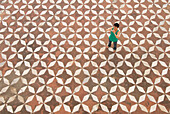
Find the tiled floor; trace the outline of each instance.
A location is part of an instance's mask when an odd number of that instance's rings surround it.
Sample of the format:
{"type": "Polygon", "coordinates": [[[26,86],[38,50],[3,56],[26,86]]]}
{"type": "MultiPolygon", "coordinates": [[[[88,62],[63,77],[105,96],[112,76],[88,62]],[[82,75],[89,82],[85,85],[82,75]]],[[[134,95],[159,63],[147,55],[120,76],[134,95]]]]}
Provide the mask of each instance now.
{"type": "Polygon", "coordinates": [[[82,114],[88,113],[99,114],[111,113],[116,114],[122,114],[126,113],[139,114],[151,113],[158,114],[170,113],[170,22],[170,0],[0,0],[0,114],[16,113],[21,114],[34,113],[36,114],[57,113],[65,114],[69,113],[82,114]],[[107,49],[106,47],[110,33],[105,31],[105,29],[112,26],[117,21],[120,25],[121,37],[119,38],[117,51],[114,53],[111,47],[107,49]]]}

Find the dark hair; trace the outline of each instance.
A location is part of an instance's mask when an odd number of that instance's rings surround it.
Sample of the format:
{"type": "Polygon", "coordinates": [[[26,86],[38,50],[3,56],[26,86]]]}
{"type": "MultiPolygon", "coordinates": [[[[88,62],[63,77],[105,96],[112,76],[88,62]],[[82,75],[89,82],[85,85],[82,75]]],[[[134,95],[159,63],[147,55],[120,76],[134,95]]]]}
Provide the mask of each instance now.
{"type": "Polygon", "coordinates": [[[115,23],[114,26],[118,28],[119,28],[119,24],[117,23],[115,23]]]}

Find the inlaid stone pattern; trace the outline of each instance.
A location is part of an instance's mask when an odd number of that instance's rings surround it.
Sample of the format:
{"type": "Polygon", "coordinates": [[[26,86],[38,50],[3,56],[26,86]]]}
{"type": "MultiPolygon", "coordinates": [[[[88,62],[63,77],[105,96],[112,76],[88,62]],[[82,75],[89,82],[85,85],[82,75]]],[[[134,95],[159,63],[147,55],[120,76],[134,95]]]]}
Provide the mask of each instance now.
{"type": "Polygon", "coordinates": [[[65,114],[69,113],[82,114],[88,113],[95,114],[123,114],[127,113],[138,114],[152,113],[157,114],[163,114],[170,113],[170,4],[170,0],[0,0],[0,114],[16,113],[21,114],[33,113],[38,114],[57,113],[65,114]],[[106,49],[109,39],[110,32],[104,31],[116,22],[120,24],[119,28],[121,35],[118,41],[116,52],[113,52],[113,46],[106,49]]]}

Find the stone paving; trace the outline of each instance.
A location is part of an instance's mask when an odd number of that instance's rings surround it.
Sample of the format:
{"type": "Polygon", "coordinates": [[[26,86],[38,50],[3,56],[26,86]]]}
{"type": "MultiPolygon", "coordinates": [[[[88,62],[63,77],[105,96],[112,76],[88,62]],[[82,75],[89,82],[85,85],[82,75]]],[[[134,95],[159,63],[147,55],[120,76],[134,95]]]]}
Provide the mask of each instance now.
{"type": "Polygon", "coordinates": [[[82,114],[90,113],[93,114],[124,114],[128,113],[137,114],[143,114],[147,113],[162,114],[170,113],[170,4],[170,0],[0,0],[0,114],[6,114],[10,113],[25,114],[29,113],[42,114],[52,113],[65,114],[69,113],[82,114]],[[112,27],[115,22],[119,23],[121,35],[118,41],[116,52],[113,52],[113,46],[107,49],[106,47],[110,33],[105,31],[107,28],[112,27]]]}

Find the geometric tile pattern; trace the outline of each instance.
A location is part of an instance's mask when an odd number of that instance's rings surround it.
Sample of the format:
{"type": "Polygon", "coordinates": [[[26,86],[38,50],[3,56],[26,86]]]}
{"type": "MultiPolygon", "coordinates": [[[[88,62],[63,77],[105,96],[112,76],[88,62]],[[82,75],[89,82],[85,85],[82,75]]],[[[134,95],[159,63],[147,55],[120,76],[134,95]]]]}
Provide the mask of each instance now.
{"type": "Polygon", "coordinates": [[[1,0],[0,3],[0,113],[21,113],[25,114],[30,113],[65,113],[78,113],[76,114],[87,113],[101,114],[110,113],[150,113],[159,114],[170,113],[170,35],[170,0],[77,0],[1,0]],[[115,22],[119,22],[121,35],[118,41],[118,47],[115,53],[111,47],[107,49],[106,47],[110,33],[104,30],[112,26],[115,22]]]}

